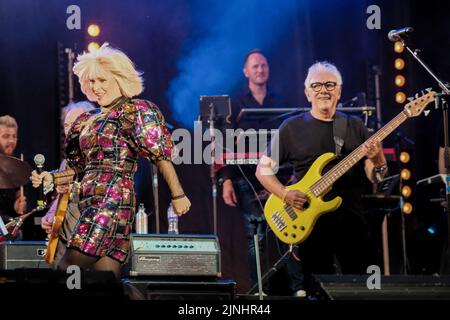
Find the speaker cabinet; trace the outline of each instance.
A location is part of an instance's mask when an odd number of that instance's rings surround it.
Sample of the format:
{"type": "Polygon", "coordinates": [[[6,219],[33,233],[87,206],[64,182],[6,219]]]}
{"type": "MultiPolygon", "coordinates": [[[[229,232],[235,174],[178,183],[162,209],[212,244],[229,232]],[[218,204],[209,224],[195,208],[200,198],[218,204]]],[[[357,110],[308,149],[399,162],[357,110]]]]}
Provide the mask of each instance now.
{"type": "Polygon", "coordinates": [[[138,289],[141,294],[140,299],[151,300],[234,300],[235,298],[236,282],[232,280],[214,280],[208,281],[204,280],[194,281],[191,277],[191,280],[181,281],[179,279],[173,280],[171,279],[165,280],[159,279],[131,279],[127,282],[128,286],[138,289]]]}
{"type": "Polygon", "coordinates": [[[51,266],[45,262],[44,257],[46,250],[46,245],[44,241],[18,241],[16,242],[6,242],[0,243],[0,269],[10,270],[18,268],[51,268],[51,266]]]}
{"type": "Polygon", "coordinates": [[[313,294],[320,300],[450,300],[450,276],[436,276],[414,275],[405,276],[401,275],[383,276],[380,277],[380,289],[369,289],[367,283],[368,279],[370,275],[347,275],[343,276],[331,275],[314,275],[314,287],[313,294]]]}
{"type": "Polygon", "coordinates": [[[58,270],[48,269],[24,268],[18,268],[14,270],[0,270],[0,296],[18,297],[19,296],[23,299],[38,299],[42,297],[53,297],[57,298],[66,297],[112,297],[120,299],[126,299],[122,285],[115,277],[113,273],[108,271],[88,271],[80,270],[79,277],[79,286],[74,287],[73,277],[76,273],[58,270]]]}

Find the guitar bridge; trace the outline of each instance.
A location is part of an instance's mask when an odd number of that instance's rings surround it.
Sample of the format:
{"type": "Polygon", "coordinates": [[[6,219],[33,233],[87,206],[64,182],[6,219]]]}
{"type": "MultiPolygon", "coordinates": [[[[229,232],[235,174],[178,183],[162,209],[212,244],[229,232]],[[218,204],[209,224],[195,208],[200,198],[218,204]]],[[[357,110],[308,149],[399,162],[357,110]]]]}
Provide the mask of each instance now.
{"type": "Polygon", "coordinates": [[[277,211],[271,215],[271,219],[275,226],[278,230],[279,231],[281,231],[287,227],[287,226],[283,218],[279,212],[277,211]]]}

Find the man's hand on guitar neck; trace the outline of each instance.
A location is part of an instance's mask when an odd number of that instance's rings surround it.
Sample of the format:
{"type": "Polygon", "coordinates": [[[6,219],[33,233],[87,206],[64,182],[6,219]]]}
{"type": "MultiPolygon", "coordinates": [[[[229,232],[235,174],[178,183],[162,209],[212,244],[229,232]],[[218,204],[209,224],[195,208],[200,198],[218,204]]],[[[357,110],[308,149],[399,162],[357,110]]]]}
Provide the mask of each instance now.
{"type": "Polygon", "coordinates": [[[373,164],[376,167],[383,165],[386,161],[383,154],[380,141],[374,140],[369,140],[364,143],[363,147],[366,153],[366,156],[373,164]]]}
{"type": "Polygon", "coordinates": [[[308,199],[307,195],[297,190],[286,190],[286,192],[284,196],[284,202],[288,204],[297,209],[302,210],[305,204],[308,200],[308,199]]]}

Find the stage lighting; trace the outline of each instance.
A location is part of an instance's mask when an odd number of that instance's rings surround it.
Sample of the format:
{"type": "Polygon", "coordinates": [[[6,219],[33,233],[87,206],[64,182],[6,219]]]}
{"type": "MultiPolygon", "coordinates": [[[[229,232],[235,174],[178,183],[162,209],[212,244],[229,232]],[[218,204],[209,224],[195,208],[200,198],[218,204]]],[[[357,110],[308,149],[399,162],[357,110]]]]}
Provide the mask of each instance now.
{"type": "Polygon", "coordinates": [[[406,185],[405,184],[402,188],[401,192],[403,197],[406,198],[410,197],[412,193],[412,190],[410,186],[406,185]]]}
{"type": "Polygon", "coordinates": [[[409,162],[410,160],[410,154],[408,152],[404,151],[402,151],[399,156],[399,158],[400,162],[405,163],[405,164],[409,162]]]}
{"type": "Polygon", "coordinates": [[[406,214],[412,213],[413,209],[413,204],[415,200],[413,192],[415,183],[412,173],[414,167],[412,162],[413,158],[413,150],[402,147],[399,151],[398,160],[399,158],[400,179],[400,187],[401,203],[405,203],[402,207],[402,211],[406,214]]]}
{"type": "Polygon", "coordinates": [[[405,93],[401,92],[397,92],[395,96],[395,101],[400,104],[402,104],[406,101],[406,97],[405,93]]]}
{"type": "Polygon", "coordinates": [[[428,228],[427,229],[428,232],[433,235],[436,233],[436,225],[433,225],[428,228]]]}
{"type": "Polygon", "coordinates": [[[100,46],[99,45],[97,42],[90,42],[88,46],[88,51],[91,52],[92,52],[99,49],[100,46]]]}
{"type": "Polygon", "coordinates": [[[395,69],[400,70],[404,69],[405,65],[405,61],[401,58],[397,58],[394,63],[395,69]]]}
{"type": "Polygon", "coordinates": [[[397,75],[395,78],[395,85],[399,87],[403,87],[405,85],[406,81],[405,77],[402,75],[397,75]]]}
{"type": "Polygon", "coordinates": [[[397,53],[402,53],[404,51],[404,47],[402,43],[399,41],[398,41],[394,43],[394,51],[397,53]]]}
{"type": "Polygon", "coordinates": [[[402,210],[404,214],[411,214],[413,210],[413,207],[411,203],[407,202],[406,201],[403,205],[402,210]]]}
{"type": "Polygon", "coordinates": [[[400,175],[402,180],[406,180],[405,181],[410,179],[411,177],[411,173],[409,169],[405,168],[403,170],[402,168],[400,175]]]}
{"type": "Polygon", "coordinates": [[[97,37],[100,33],[100,28],[99,26],[95,24],[90,24],[87,30],[87,31],[89,35],[89,36],[93,37],[97,37]]]}

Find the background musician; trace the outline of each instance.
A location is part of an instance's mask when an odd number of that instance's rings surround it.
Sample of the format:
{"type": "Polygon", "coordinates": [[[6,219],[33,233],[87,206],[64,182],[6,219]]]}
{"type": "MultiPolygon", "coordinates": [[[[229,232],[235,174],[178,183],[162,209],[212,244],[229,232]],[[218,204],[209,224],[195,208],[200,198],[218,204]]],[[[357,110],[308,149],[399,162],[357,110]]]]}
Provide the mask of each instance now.
{"type": "MultiPolygon", "coordinates": [[[[253,285],[257,282],[257,278],[254,241],[253,238],[254,234],[258,234],[262,270],[264,270],[267,260],[264,253],[265,245],[263,241],[266,229],[262,207],[248,181],[243,177],[244,173],[257,192],[264,190],[255,177],[254,168],[242,166],[243,173],[235,166],[226,166],[220,171],[220,176],[223,181],[223,189],[222,196],[224,201],[228,206],[237,207],[243,216],[247,240],[249,269],[250,269],[251,285],[253,285]]],[[[260,50],[254,49],[247,54],[244,60],[243,73],[248,81],[244,89],[238,94],[232,98],[232,121],[231,125],[233,129],[240,128],[244,130],[249,129],[272,129],[277,127],[280,123],[248,121],[237,123],[236,118],[240,111],[244,108],[280,107],[285,106],[283,101],[274,92],[269,89],[267,84],[269,79],[270,70],[269,65],[265,56],[260,50]]]]}
{"type": "MultiPolygon", "coordinates": [[[[3,220],[5,224],[7,223],[16,217],[25,213],[27,205],[27,201],[26,197],[20,194],[19,188],[15,188],[13,189],[0,189],[0,216],[3,220]]],[[[18,137],[18,126],[16,120],[12,117],[8,115],[0,116],[0,154],[8,156],[13,156],[17,145],[18,137]]],[[[20,234],[17,239],[21,238],[20,234]]]]}

